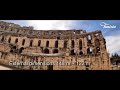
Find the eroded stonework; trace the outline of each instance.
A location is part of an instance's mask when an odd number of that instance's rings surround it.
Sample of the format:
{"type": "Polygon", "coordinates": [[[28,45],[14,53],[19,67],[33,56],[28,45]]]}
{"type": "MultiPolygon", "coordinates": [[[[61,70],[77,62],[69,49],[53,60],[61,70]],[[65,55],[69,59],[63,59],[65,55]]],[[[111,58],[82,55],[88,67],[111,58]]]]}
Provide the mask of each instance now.
{"type": "Polygon", "coordinates": [[[16,64],[13,62],[30,62],[41,63],[44,65],[15,65],[15,67],[17,67],[21,69],[34,70],[111,70],[112,65],[111,67],[109,56],[106,49],[106,42],[103,36],[101,31],[99,30],[92,32],[87,32],[84,30],[51,30],[47,31],[41,30],[36,30],[35,31],[33,27],[22,27],[19,25],[13,23],[9,23],[1,21],[0,24],[0,63],[8,65],[12,64],[16,64]]]}

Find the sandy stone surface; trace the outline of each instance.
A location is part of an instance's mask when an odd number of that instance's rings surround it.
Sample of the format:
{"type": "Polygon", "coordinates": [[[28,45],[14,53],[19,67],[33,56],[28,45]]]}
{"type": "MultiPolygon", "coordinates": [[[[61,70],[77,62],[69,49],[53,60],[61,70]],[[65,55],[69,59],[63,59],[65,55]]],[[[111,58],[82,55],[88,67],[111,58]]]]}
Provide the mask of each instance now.
{"type": "Polygon", "coordinates": [[[12,70],[12,69],[5,67],[0,65],[0,70],[12,70]]]}

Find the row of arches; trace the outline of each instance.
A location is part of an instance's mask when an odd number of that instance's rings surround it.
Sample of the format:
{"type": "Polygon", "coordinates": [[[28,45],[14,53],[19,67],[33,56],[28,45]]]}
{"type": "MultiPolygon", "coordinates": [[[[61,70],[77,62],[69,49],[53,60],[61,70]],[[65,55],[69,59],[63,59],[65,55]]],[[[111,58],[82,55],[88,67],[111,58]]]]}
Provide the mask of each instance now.
{"type": "MultiPolygon", "coordinates": [[[[30,40],[30,42],[29,46],[32,47],[33,45],[33,40],[30,40]]],[[[55,41],[55,48],[58,48],[58,41],[55,41]]],[[[38,40],[38,46],[41,46],[41,40],[38,40]]],[[[46,47],[49,47],[49,41],[46,41],[46,47]]],[[[18,38],[15,39],[15,44],[19,43],[18,42],[18,38]]],[[[22,40],[22,45],[26,44],[25,43],[25,39],[22,40]]],[[[8,40],[9,44],[11,42],[11,38],[9,38],[8,40]]],[[[4,39],[4,37],[2,37],[1,41],[5,40],[4,39]]]]}
{"type": "MultiPolygon", "coordinates": [[[[65,40],[64,42],[64,46],[62,47],[67,48],[68,44],[68,41],[65,40]]],[[[75,47],[75,43],[73,39],[71,42],[71,47],[74,48],[75,47]]],[[[81,51],[82,49],[82,41],[80,40],[79,43],[79,47],[81,51]]],[[[58,48],[58,41],[59,40],[55,41],[55,46],[53,47],[58,48]]],[[[30,40],[30,45],[28,46],[32,47],[33,45],[33,40],[30,40]]],[[[38,46],[41,46],[41,40],[38,40],[38,46]]],[[[49,41],[46,41],[46,47],[49,47],[49,41]]],[[[19,43],[18,42],[18,38],[15,39],[15,44],[19,43]]],[[[26,44],[25,43],[25,39],[22,40],[22,45],[26,44]]],[[[11,36],[8,40],[9,44],[11,41],[11,36]]],[[[4,37],[2,37],[1,41],[4,41],[4,37]]]]}
{"type": "MultiPolygon", "coordinates": [[[[45,48],[43,51],[43,53],[49,54],[50,52],[48,48],[45,48]]],[[[52,53],[59,53],[58,49],[53,49],[52,53]]],[[[75,54],[74,49],[70,51],[70,55],[75,55],[76,53],[75,54]]],[[[83,55],[83,52],[81,51],[80,50],[79,55],[83,55]]]]}
{"type": "Polygon", "coordinates": [[[19,50],[16,46],[15,46],[11,47],[11,48],[10,52],[13,53],[22,53],[22,52],[24,49],[22,46],[19,50]]]}
{"type": "MultiPolygon", "coordinates": [[[[43,53],[49,54],[49,52],[50,54],[49,49],[45,48],[43,51],[43,53]]],[[[58,53],[58,49],[53,49],[52,53],[53,52],[54,53],[58,53]]]]}
{"type": "MultiPolygon", "coordinates": [[[[100,53],[100,47],[96,47],[96,51],[95,53],[91,47],[90,47],[88,48],[87,49],[87,54],[100,53]]],[[[75,50],[74,49],[70,51],[70,55],[76,55],[75,50]]],[[[79,53],[79,55],[83,55],[84,54],[81,50],[79,53]]]]}
{"type": "MultiPolygon", "coordinates": [[[[43,53],[49,54],[49,49],[45,48],[43,51],[43,53]]],[[[76,54],[74,50],[74,49],[70,51],[70,55],[75,55],[76,54]]],[[[87,52],[87,54],[92,54],[92,49],[91,51],[88,47],[87,52]]],[[[98,52],[99,54],[100,49],[98,46],[96,49],[97,54],[98,52]]],[[[54,49],[53,52],[54,53],[58,53],[58,49],[54,49]]],[[[79,55],[83,55],[83,52],[81,51],[80,50],[79,55]]]]}
{"type": "MultiPolygon", "coordinates": [[[[95,46],[98,47],[100,46],[100,42],[99,39],[95,39],[95,46]]],[[[66,39],[64,42],[63,48],[67,48],[68,46],[68,41],[66,39]]],[[[74,48],[75,46],[75,41],[73,39],[71,42],[71,48],[74,48]]],[[[82,40],[79,40],[79,50],[82,50],[82,40]]],[[[58,40],[56,40],[55,43],[54,47],[57,48],[58,48],[58,40]]],[[[33,40],[30,40],[30,42],[29,46],[32,47],[33,45],[33,40]]],[[[38,46],[41,46],[41,40],[38,40],[38,46]]],[[[46,47],[49,47],[49,41],[46,41],[46,47]]],[[[22,40],[22,45],[25,45],[25,39],[22,40]]],[[[18,38],[15,39],[15,44],[19,43],[18,42],[18,38]]],[[[4,41],[5,40],[4,36],[2,36],[1,41],[4,41]]],[[[11,41],[11,36],[8,40],[9,44],[11,41]]]]}
{"type": "MultiPolygon", "coordinates": [[[[70,55],[76,55],[75,51],[74,50],[74,49],[70,51],[70,55]]],[[[79,53],[79,55],[83,55],[84,54],[81,50],[79,53]]]]}
{"type": "MultiPolygon", "coordinates": [[[[75,47],[75,43],[73,39],[71,42],[71,47],[74,48],[75,47]]],[[[82,41],[80,39],[79,43],[79,47],[81,51],[82,49],[82,41]]],[[[64,48],[67,48],[68,44],[68,43],[65,39],[64,44],[64,48]]],[[[55,48],[58,48],[58,41],[55,41],[55,48]]],[[[30,45],[28,46],[32,47],[33,43],[33,40],[30,40],[30,45]]],[[[49,41],[46,41],[46,47],[49,47],[49,41]]],[[[18,42],[18,38],[15,39],[15,44],[19,43],[18,42]]],[[[25,39],[22,40],[22,45],[26,44],[25,43],[25,39]]],[[[42,45],[41,44],[41,40],[38,41],[38,46],[42,45]]],[[[11,41],[11,36],[8,40],[9,44],[11,41]]],[[[1,40],[2,41],[4,41],[4,35],[1,40]]]]}
{"type": "Polygon", "coordinates": [[[94,50],[90,47],[88,48],[87,49],[87,54],[98,53],[100,53],[100,47],[96,47],[96,51],[92,51],[94,50]]]}
{"type": "MultiPolygon", "coordinates": [[[[64,43],[64,48],[67,48],[68,44],[68,41],[65,40],[64,43]]],[[[71,47],[74,48],[75,47],[75,43],[73,39],[71,42],[71,47]]],[[[82,49],[82,41],[80,39],[79,44],[79,48],[82,49]]],[[[55,48],[58,48],[58,41],[59,40],[55,41],[55,48]]],[[[33,43],[33,40],[30,40],[30,45],[28,45],[32,47],[33,43]]],[[[46,47],[49,47],[49,41],[46,41],[46,47]]],[[[38,40],[38,46],[42,45],[41,44],[41,40],[38,40]]],[[[15,44],[19,43],[18,42],[18,38],[15,39],[15,44]]],[[[22,45],[26,44],[25,43],[25,39],[22,40],[22,45]]],[[[11,41],[11,36],[8,40],[9,44],[11,41]]],[[[1,39],[1,41],[4,41],[4,35],[1,39]]]]}

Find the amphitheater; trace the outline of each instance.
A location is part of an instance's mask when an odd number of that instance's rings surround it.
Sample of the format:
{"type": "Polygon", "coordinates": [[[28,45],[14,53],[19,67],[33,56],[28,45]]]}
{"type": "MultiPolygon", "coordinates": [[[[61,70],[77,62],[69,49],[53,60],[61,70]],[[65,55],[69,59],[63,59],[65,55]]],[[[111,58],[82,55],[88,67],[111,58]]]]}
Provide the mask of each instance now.
{"type": "Polygon", "coordinates": [[[100,30],[98,30],[91,32],[87,32],[84,30],[50,30],[46,31],[42,30],[34,30],[33,26],[26,27],[28,26],[22,26],[12,23],[11,23],[0,21],[0,64],[15,67],[19,69],[26,70],[111,70],[112,68],[109,57],[109,54],[106,49],[106,42],[100,30]]]}

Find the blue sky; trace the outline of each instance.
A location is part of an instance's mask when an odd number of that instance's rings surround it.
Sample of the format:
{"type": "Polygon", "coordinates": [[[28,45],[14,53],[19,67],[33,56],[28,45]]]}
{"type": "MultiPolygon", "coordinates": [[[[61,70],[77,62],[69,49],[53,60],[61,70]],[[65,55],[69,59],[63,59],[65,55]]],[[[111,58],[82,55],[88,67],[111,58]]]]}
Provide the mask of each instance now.
{"type": "Polygon", "coordinates": [[[116,52],[120,54],[120,20],[2,20],[0,21],[12,22],[18,24],[22,26],[33,26],[35,30],[61,30],[76,29],[82,29],[87,31],[88,32],[94,31],[97,30],[101,30],[103,34],[103,35],[105,38],[106,39],[107,51],[111,54],[116,52]],[[112,27],[111,29],[111,26],[115,26],[113,29],[112,27]],[[109,26],[108,27],[106,27],[104,29],[104,26],[109,26]],[[107,28],[109,27],[110,27],[110,28],[107,28]]]}

